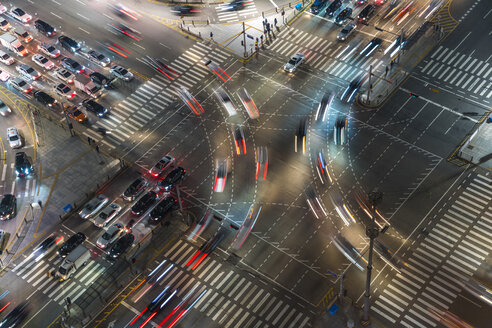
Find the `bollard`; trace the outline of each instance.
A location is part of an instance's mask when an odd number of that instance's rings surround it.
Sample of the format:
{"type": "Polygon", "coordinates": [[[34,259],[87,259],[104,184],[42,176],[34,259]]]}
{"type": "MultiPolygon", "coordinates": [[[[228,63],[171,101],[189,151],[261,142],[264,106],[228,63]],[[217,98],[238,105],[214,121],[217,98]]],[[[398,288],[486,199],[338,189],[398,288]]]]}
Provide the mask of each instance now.
{"type": "Polygon", "coordinates": [[[192,20],[192,25],[195,26],[194,24],[194,20],[192,20]]]}
{"type": "Polygon", "coordinates": [[[262,13],[262,17],[265,18],[264,13],[263,11],[262,13]]]}
{"type": "Polygon", "coordinates": [[[201,38],[201,32],[199,30],[199,38],[201,38]]]}

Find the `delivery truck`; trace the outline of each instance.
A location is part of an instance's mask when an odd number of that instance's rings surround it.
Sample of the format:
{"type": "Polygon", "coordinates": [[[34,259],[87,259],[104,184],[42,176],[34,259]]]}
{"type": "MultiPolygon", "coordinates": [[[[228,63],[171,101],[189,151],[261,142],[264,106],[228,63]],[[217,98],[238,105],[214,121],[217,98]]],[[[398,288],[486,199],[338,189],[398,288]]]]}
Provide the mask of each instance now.
{"type": "Polygon", "coordinates": [[[56,274],[60,281],[66,280],[73,276],[78,269],[86,264],[90,258],[90,251],[84,245],[80,245],[72,251],[64,260],[60,266],[56,274]]]}
{"type": "Polygon", "coordinates": [[[95,98],[99,97],[102,93],[101,88],[95,85],[91,78],[81,74],[78,74],[74,79],[74,84],[76,88],[82,91],[92,97],[95,98]]]}
{"type": "Polygon", "coordinates": [[[18,55],[21,56],[25,56],[29,53],[28,52],[27,50],[15,36],[8,33],[4,33],[4,34],[0,36],[0,43],[6,48],[12,51],[18,55]]]}

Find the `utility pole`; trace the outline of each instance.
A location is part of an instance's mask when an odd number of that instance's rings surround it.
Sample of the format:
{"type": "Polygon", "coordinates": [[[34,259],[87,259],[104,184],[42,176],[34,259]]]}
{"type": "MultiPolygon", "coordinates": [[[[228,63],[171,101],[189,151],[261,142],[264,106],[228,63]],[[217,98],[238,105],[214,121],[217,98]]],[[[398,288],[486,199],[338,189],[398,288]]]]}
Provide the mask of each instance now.
{"type": "Polygon", "coordinates": [[[365,291],[364,308],[364,312],[363,317],[362,324],[365,325],[369,324],[370,292],[371,275],[372,267],[372,259],[374,243],[374,240],[378,237],[379,231],[378,227],[375,225],[376,207],[381,203],[383,195],[377,188],[368,194],[369,200],[372,206],[372,219],[370,225],[366,229],[366,234],[370,239],[369,253],[367,269],[366,287],[365,291]]]}
{"type": "Polygon", "coordinates": [[[244,57],[247,57],[247,53],[246,40],[245,23],[244,22],[242,23],[243,29],[243,39],[244,53],[244,57]]]}
{"type": "Polygon", "coordinates": [[[369,70],[369,85],[367,93],[367,99],[366,103],[369,105],[370,100],[369,96],[370,98],[370,92],[372,88],[372,65],[370,65],[369,70]]]}

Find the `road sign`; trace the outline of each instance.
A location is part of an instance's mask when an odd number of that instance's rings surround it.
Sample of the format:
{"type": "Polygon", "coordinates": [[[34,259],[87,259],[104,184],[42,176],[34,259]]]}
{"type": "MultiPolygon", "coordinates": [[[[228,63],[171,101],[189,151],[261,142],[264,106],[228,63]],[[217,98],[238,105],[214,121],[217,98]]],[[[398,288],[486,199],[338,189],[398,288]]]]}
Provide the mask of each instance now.
{"type": "Polygon", "coordinates": [[[248,38],[252,39],[253,41],[254,39],[254,37],[248,34],[246,34],[248,38]]]}
{"type": "Polygon", "coordinates": [[[66,212],[64,213],[69,213],[72,209],[73,208],[71,204],[68,204],[62,209],[66,212]]]}

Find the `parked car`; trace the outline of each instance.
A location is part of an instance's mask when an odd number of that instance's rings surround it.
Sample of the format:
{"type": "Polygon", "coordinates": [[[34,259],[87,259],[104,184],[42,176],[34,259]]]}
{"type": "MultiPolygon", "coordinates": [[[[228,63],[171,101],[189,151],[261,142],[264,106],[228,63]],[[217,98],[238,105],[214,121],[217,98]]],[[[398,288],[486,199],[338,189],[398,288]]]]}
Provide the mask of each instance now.
{"type": "Polygon", "coordinates": [[[98,194],[85,205],[79,212],[80,217],[84,219],[87,219],[93,216],[98,212],[108,203],[109,199],[110,198],[102,194],[98,194]]]}
{"type": "Polygon", "coordinates": [[[65,241],[61,247],[59,248],[58,253],[61,257],[65,257],[78,246],[81,244],[86,240],[86,236],[82,232],[78,232],[65,241]]]}

